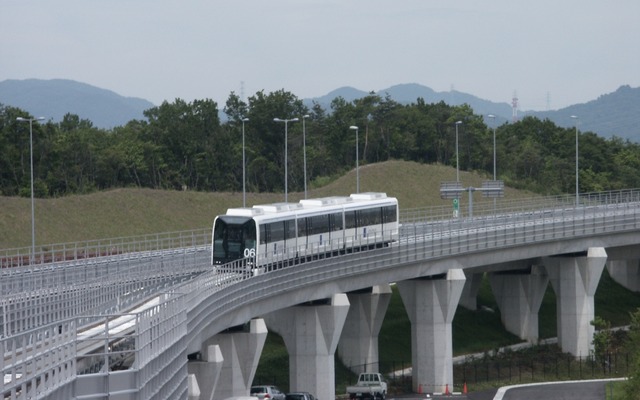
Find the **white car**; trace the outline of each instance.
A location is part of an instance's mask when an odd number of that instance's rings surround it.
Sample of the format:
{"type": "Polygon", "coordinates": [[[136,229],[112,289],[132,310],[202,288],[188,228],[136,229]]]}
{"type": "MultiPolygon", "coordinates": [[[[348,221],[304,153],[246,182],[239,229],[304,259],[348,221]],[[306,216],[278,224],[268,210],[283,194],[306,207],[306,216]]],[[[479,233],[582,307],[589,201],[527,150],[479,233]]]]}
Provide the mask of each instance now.
{"type": "Polygon", "coordinates": [[[251,387],[250,391],[250,395],[256,397],[260,400],[285,400],[285,393],[279,390],[278,386],[270,385],[257,385],[251,387]]]}

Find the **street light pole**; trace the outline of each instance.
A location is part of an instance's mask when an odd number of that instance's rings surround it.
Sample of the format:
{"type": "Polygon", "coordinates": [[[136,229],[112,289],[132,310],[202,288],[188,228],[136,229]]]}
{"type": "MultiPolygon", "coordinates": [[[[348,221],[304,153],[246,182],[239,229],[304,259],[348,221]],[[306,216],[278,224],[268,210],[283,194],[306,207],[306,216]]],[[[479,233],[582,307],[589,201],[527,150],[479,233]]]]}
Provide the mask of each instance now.
{"type": "Polygon", "coordinates": [[[487,116],[491,119],[492,119],[493,131],[493,179],[495,182],[496,178],[496,131],[494,123],[495,123],[495,115],[491,114],[487,116]]]}
{"type": "Polygon", "coordinates": [[[30,136],[30,179],[31,201],[31,225],[32,247],[30,261],[32,264],[35,257],[35,213],[34,190],[34,184],[33,161],[33,121],[40,121],[44,120],[44,117],[34,118],[26,118],[18,117],[16,120],[20,122],[29,122],[30,136]]]}
{"type": "Polygon", "coordinates": [[[570,118],[575,119],[575,178],[575,187],[576,207],[579,206],[579,157],[578,159],[579,153],[579,143],[578,126],[579,118],[573,114],[570,118]]]}
{"type": "Polygon", "coordinates": [[[242,154],[243,176],[243,207],[246,207],[246,175],[245,148],[245,122],[249,122],[249,118],[242,117],[244,118],[241,119],[242,123],[242,154]]]}
{"type": "Polygon", "coordinates": [[[357,178],[356,187],[356,193],[359,193],[359,159],[358,138],[358,133],[359,129],[358,126],[350,126],[349,129],[357,131],[356,132],[356,174],[357,178]]]}
{"type": "Polygon", "coordinates": [[[306,118],[310,118],[309,117],[308,113],[302,116],[303,122],[303,147],[304,179],[304,198],[307,199],[307,180],[306,147],[306,118]]]}
{"type": "Polygon", "coordinates": [[[287,149],[288,143],[288,122],[296,122],[300,119],[296,118],[290,119],[286,119],[274,118],[274,122],[285,122],[285,158],[284,162],[285,166],[285,203],[289,202],[288,201],[288,147],[287,149]]]}
{"type": "Polygon", "coordinates": [[[462,121],[457,121],[455,122],[456,136],[456,182],[459,182],[459,161],[458,142],[458,125],[462,124],[462,121]]]}

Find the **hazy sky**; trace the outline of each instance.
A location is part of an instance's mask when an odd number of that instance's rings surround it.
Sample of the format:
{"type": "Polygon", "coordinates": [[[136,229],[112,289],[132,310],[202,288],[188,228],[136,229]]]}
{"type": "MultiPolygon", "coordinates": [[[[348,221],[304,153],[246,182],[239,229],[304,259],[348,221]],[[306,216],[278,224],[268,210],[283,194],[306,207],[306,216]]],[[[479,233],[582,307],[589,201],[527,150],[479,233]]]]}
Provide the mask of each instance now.
{"type": "Polygon", "coordinates": [[[401,83],[418,83],[442,92],[453,89],[497,102],[510,102],[515,91],[522,110],[555,109],[596,99],[601,94],[612,92],[622,85],[640,86],[640,0],[540,0],[536,1],[500,0],[189,0],[0,0],[0,79],[71,79],[114,91],[125,96],[145,98],[158,105],[164,100],[213,98],[221,109],[231,91],[249,96],[260,90],[270,92],[284,88],[300,98],[318,97],[344,85],[374,92],[401,83]]]}

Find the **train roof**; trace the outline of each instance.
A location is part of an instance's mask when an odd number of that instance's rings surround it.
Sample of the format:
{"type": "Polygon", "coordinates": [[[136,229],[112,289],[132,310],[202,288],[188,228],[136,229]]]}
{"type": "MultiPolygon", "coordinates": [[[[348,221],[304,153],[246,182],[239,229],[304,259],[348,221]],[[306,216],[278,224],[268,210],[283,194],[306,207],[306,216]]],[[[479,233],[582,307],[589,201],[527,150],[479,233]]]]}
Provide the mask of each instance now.
{"type": "Polygon", "coordinates": [[[226,215],[234,216],[255,217],[281,216],[284,217],[297,214],[298,212],[308,210],[308,211],[319,210],[340,209],[343,207],[353,208],[365,202],[386,200],[390,201],[396,199],[387,197],[386,193],[380,192],[366,192],[364,193],[351,194],[350,196],[333,196],[311,199],[305,199],[301,200],[297,203],[289,203],[283,202],[270,204],[254,205],[253,207],[233,208],[228,209],[226,215]]]}
{"type": "Polygon", "coordinates": [[[300,200],[300,203],[305,207],[320,207],[332,205],[338,205],[347,203],[353,201],[353,198],[349,197],[339,196],[334,196],[332,197],[328,197],[312,199],[308,199],[300,200]]]}

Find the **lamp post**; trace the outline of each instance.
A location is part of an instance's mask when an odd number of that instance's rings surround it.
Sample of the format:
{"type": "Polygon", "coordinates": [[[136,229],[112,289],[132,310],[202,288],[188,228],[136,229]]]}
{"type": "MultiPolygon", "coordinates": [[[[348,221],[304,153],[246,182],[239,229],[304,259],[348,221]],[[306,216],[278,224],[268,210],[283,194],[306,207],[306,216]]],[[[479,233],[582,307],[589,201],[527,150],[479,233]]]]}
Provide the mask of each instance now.
{"type": "Polygon", "coordinates": [[[493,132],[493,179],[495,182],[496,178],[496,131],[494,123],[495,123],[495,115],[489,113],[488,118],[492,119],[492,123],[493,127],[492,126],[493,132]]]}
{"type": "Polygon", "coordinates": [[[358,126],[350,126],[349,129],[357,131],[356,132],[356,174],[357,178],[356,187],[356,193],[359,193],[359,159],[358,138],[358,133],[359,129],[358,126]]]}
{"type": "Polygon", "coordinates": [[[309,117],[308,113],[302,116],[303,122],[303,152],[304,184],[304,198],[307,199],[307,177],[306,156],[306,123],[305,125],[306,118],[310,118],[309,117]]]}
{"type": "Polygon", "coordinates": [[[579,146],[578,125],[579,119],[576,115],[571,115],[571,119],[575,119],[575,178],[575,187],[576,207],[579,206],[579,157],[578,159],[579,151],[579,146]]]}
{"type": "Polygon", "coordinates": [[[242,117],[244,118],[241,119],[242,125],[242,154],[243,176],[243,207],[246,207],[246,173],[245,150],[245,122],[249,122],[249,118],[242,117]]]}
{"type": "Polygon", "coordinates": [[[29,122],[30,136],[30,179],[31,201],[31,225],[32,247],[30,261],[32,263],[35,256],[35,213],[34,190],[33,160],[33,121],[40,121],[44,120],[44,117],[34,118],[28,118],[18,117],[16,120],[20,122],[29,122]]]}
{"type": "Polygon", "coordinates": [[[457,121],[455,122],[456,136],[456,182],[459,182],[459,161],[458,142],[458,125],[462,124],[462,121],[457,121]]]}
{"type": "Polygon", "coordinates": [[[288,147],[287,149],[288,141],[288,122],[296,122],[300,120],[297,118],[290,119],[286,119],[274,118],[274,122],[284,122],[285,126],[285,158],[284,162],[285,170],[285,203],[288,202],[288,153],[288,147]]]}

